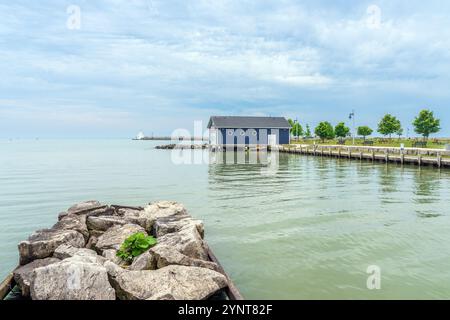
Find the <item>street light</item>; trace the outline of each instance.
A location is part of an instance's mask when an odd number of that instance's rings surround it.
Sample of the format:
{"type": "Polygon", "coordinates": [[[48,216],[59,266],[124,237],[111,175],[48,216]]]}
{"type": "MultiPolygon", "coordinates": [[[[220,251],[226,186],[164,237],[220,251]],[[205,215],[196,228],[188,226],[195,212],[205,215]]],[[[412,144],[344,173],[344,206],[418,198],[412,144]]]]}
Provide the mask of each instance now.
{"type": "Polygon", "coordinates": [[[353,145],[355,145],[355,134],[356,136],[355,131],[355,112],[353,109],[351,114],[350,112],[349,119],[352,120],[353,120],[353,145]]]}

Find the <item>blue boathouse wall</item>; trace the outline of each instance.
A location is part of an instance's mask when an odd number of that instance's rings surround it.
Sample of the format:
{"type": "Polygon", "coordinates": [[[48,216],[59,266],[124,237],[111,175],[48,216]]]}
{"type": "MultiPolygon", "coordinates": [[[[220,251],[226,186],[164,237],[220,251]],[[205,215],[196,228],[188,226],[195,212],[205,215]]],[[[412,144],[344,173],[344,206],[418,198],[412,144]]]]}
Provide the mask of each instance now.
{"type": "Polygon", "coordinates": [[[245,135],[241,138],[244,144],[250,144],[252,140],[253,142],[255,137],[252,137],[254,131],[256,131],[256,140],[258,144],[264,145],[268,145],[268,135],[274,134],[277,135],[277,140],[279,144],[289,144],[290,141],[289,136],[289,129],[268,129],[260,128],[262,129],[242,128],[221,128],[219,130],[218,143],[223,145],[227,143],[236,144],[238,140],[237,136],[237,130],[243,130],[245,135]]]}

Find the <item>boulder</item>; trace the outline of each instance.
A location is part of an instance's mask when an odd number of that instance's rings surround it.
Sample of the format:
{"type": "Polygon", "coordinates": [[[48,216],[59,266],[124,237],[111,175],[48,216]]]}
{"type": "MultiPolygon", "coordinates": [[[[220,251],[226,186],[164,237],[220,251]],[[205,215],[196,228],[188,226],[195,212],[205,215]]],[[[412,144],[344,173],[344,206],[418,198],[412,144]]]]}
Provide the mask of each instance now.
{"type": "Polygon", "coordinates": [[[141,213],[143,212],[143,209],[125,208],[119,208],[113,207],[114,211],[115,210],[113,214],[101,215],[89,215],[87,219],[87,226],[90,231],[95,230],[93,231],[103,232],[116,225],[135,224],[139,225],[145,229],[146,229],[147,225],[147,220],[145,217],[141,217],[141,213]]]}
{"type": "MultiPolygon", "coordinates": [[[[155,264],[157,269],[160,269],[170,265],[176,265],[193,266],[211,269],[212,270],[219,271],[219,267],[216,263],[209,261],[202,260],[189,257],[181,253],[172,247],[167,246],[159,244],[149,250],[152,258],[155,264]]],[[[139,270],[145,270],[144,268],[139,270]]]]}
{"type": "Polygon", "coordinates": [[[108,230],[110,228],[117,225],[124,225],[128,223],[121,217],[110,215],[106,216],[89,216],[87,219],[87,229],[92,230],[104,232],[108,230]]]}
{"type": "Polygon", "coordinates": [[[202,221],[193,219],[189,216],[172,216],[168,217],[157,218],[154,224],[153,229],[156,237],[160,237],[166,234],[178,232],[184,229],[192,228],[197,230],[202,239],[204,236],[204,226],[202,221]]]}
{"type": "Polygon", "coordinates": [[[105,249],[111,249],[118,250],[126,238],[127,238],[133,234],[138,232],[142,232],[147,235],[144,229],[140,226],[133,224],[128,224],[121,226],[115,226],[111,228],[99,237],[97,243],[94,245],[98,252],[102,253],[105,249]]]}
{"type": "Polygon", "coordinates": [[[208,260],[208,256],[206,248],[202,238],[195,226],[183,228],[177,232],[172,233],[168,233],[158,238],[158,244],[174,248],[181,253],[191,258],[203,260],[208,260]]]}
{"type": "Polygon", "coordinates": [[[111,207],[104,206],[90,211],[85,214],[88,216],[99,216],[110,215],[114,215],[115,213],[114,209],[110,208],[111,207]]]}
{"type": "Polygon", "coordinates": [[[108,270],[110,281],[113,286],[116,290],[116,294],[119,299],[126,300],[153,300],[157,299],[184,300],[201,300],[206,299],[218,291],[228,285],[226,277],[220,273],[204,268],[172,265],[161,269],[155,270],[133,271],[122,270],[108,261],[105,266],[108,270]]]}
{"type": "Polygon", "coordinates": [[[111,249],[107,249],[103,251],[102,256],[106,259],[120,266],[126,264],[124,260],[117,256],[117,250],[111,249]]]}
{"type": "Polygon", "coordinates": [[[125,210],[129,210],[140,211],[144,210],[144,208],[140,206],[132,206],[116,205],[111,205],[111,209],[112,208],[117,211],[124,209],[125,210]]]}
{"type": "Polygon", "coordinates": [[[88,240],[89,236],[89,232],[86,223],[86,215],[68,214],[60,219],[52,228],[52,229],[63,230],[74,230],[80,232],[84,237],[86,241],[88,240]]]}
{"type": "Polygon", "coordinates": [[[90,236],[90,240],[92,238],[94,238],[98,240],[99,237],[104,234],[104,231],[93,230],[89,230],[91,238],[90,236]]]}
{"type": "Polygon", "coordinates": [[[45,230],[40,230],[34,233],[25,241],[20,242],[18,246],[20,259],[20,264],[23,265],[28,263],[36,259],[41,259],[49,257],[53,254],[56,248],[62,244],[69,244],[75,247],[84,247],[85,243],[85,240],[82,234],[73,230],[66,230],[44,229],[45,230]]]}
{"type": "Polygon", "coordinates": [[[99,202],[95,200],[91,200],[85,202],[79,203],[72,206],[66,211],[62,212],[58,215],[58,219],[60,220],[66,216],[70,214],[86,214],[93,211],[100,210],[106,211],[109,207],[105,205],[103,205],[99,202]]]}
{"type": "Polygon", "coordinates": [[[144,211],[143,209],[122,208],[118,208],[120,209],[117,209],[117,214],[122,217],[123,217],[123,219],[129,223],[140,225],[142,227],[148,232],[152,231],[151,230],[151,225],[148,219],[143,215],[144,211]]]}
{"type": "Polygon", "coordinates": [[[88,201],[76,204],[70,207],[67,211],[70,214],[78,214],[85,213],[98,209],[102,209],[107,207],[106,205],[102,205],[99,201],[93,200],[89,200],[91,201],[88,201]]]}
{"type": "Polygon", "coordinates": [[[97,256],[97,253],[93,250],[92,250],[85,248],[80,248],[67,244],[63,244],[59,246],[58,246],[55,251],[53,255],[54,257],[59,259],[62,260],[72,257],[76,255],[81,256],[88,256],[93,257],[97,256]]]}
{"type": "Polygon", "coordinates": [[[129,268],[129,270],[152,270],[156,269],[156,261],[154,256],[152,252],[151,251],[147,251],[134,258],[133,262],[132,263],[129,268]]]}
{"type": "Polygon", "coordinates": [[[170,201],[160,201],[148,205],[144,209],[139,215],[142,218],[146,218],[146,225],[145,229],[150,232],[151,228],[152,228],[154,223],[158,218],[179,217],[184,216],[188,216],[187,212],[183,205],[176,202],[170,201]]]}
{"type": "Polygon", "coordinates": [[[115,293],[109,282],[106,268],[99,264],[95,257],[79,256],[75,256],[47,266],[35,269],[34,276],[30,286],[30,292],[33,300],[115,300],[115,293]]]}
{"type": "Polygon", "coordinates": [[[30,284],[33,278],[34,273],[33,273],[36,268],[43,267],[55,263],[59,262],[60,260],[56,258],[47,258],[43,259],[37,259],[28,264],[18,267],[13,273],[15,282],[21,287],[22,296],[27,297],[30,295],[30,284]]]}
{"type": "Polygon", "coordinates": [[[93,249],[95,248],[95,244],[96,244],[98,240],[97,236],[91,234],[91,235],[85,247],[85,248],[89,249],[93,249]]]}

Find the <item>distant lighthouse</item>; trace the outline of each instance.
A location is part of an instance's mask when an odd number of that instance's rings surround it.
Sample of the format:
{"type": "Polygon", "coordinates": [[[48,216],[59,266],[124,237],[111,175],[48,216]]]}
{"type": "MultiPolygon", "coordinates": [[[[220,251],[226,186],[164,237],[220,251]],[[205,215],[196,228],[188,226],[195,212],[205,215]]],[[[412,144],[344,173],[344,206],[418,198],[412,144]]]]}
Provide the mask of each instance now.
{"type": "Polygon", "coordinates": [[[136,137],[137,140],[143,140],[145,137],[144,133],[142,131],[138,133],[136,137]]]}

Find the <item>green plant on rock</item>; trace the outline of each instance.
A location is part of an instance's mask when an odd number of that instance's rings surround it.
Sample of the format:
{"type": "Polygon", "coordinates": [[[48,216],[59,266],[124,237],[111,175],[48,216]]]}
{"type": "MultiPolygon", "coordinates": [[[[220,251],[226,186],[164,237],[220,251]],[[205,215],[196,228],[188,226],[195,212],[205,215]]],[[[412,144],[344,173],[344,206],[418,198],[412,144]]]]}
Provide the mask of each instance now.
{"type": "Polygon", "coordinates": [[[123,260],[127,262],[131,262],[134,258],[140,255],[150,248],[157,244],[157,240],[151,236],[146,236],[143,232],[139,232],[132,235],[125,240],[117,252],[117,256],[123,260]]]}

